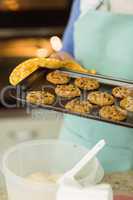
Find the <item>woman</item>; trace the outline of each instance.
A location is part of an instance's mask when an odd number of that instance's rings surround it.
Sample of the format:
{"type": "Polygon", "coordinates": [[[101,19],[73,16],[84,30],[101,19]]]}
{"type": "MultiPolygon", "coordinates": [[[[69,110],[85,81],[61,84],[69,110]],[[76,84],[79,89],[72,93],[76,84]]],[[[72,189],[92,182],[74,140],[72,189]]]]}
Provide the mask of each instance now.
{"type": "MultiPolygon", "coordinates": [[[[133,32],[133,19],[132,15],[119,15],[116,13],[106,12],[111,6],[112,0],[104,1],[102,5],[99,0],[74,0],[70,17],[66,30],[64,34],[63,43],[63,48],[62,50],[74,56],[78,60],[86,67],[91,68],[91,66],[97,70],[100,74],[114,76],[120,78],[125,78],[133,81],[133,75],[132,70],[133,60],[132,56],[133,50],[132,38],[133,32]]],[[[119,171],[128,170],[133,167],[133,129],[114,125],[89,119],[83,119],[79,117],[64,115],[64,123],[61,132],[61,139],[68,140],[83,145],[88,148],[90,148],[99,140],[104,138],[108,144],[106,148],[102,151],[99,157],[106,171],[119,171]]],[[[57,55],[62,59],[64,59],[69,56],[65,53],[61,53],[57,55]]]]}

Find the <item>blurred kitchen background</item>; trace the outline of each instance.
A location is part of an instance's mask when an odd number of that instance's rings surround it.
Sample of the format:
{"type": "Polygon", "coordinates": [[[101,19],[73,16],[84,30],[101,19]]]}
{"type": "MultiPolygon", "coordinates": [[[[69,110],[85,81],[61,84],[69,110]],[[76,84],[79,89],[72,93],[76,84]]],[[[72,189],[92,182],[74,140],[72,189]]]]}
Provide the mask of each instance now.
{"type": "MultiPolygon", "coordinates": [[[[0,74],[1,78],[0,85],[0,90],[5,86],[9,84],[8,79],[9,74],[14,67],[19,63],[24,60],[28,58],[39,56],[47,56],[51,54],[53,50],[59,50],[61,47],[61,42],[59,38],[61,38],[66,24],[68,19],[71,4],[71,0],[0,0],[0,74]]],[[[0,108],[5,108],[1,103],[0,108]]]]}
{"type": "MultiPolygon", "coordinates": [[[[61,47],[61,39],[68,18],[71,5],[72,1],[70,0],[0,0],[0,92],[1,96],[0,100],[0,157],[2,157],[3,152],[10,146],[23,141],[28,140],[42,138],[53,138],[57,137],[61,125],[62,117],[60,114],[54,113],[42,113],[42,111],[38,111],[37,113],[27,113],[24,108],[13,106],[10,108],[6,106],[6,104],[13,105],[17,102],[7,93],[4,90],[5,87],[9,85],[8,78],[11,71],[14,67],[22,61],[28,58],[39,56],[47,56],[53,52],[53,50],[59,50],[61,47]],[[7,94],[3,98],[3,93],[7,94]]],[[[2,180],[0,175],[0,181],[2,180]]],[[[0,195],[0,200],[2,198],[0,195]]]]}

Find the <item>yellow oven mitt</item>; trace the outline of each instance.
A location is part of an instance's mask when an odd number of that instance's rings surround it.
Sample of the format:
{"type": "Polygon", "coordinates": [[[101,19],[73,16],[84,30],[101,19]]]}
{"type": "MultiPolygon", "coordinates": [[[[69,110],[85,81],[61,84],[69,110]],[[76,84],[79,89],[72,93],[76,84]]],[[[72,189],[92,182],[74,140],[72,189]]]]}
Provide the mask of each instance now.
{"type": "Polygon", "coordinates": [[[75,61],[71,60],[61,60],[53,58],[34,58],[27,60],[18,65],[12,72],[10,75],[9,79],[9,83],[10,81],[11,85],[16,86],[16,85],[27,77],[35,71],[40,67],[44,68],[55,69],[64,68],[68,70],[78,72],[91,74],[95,74],[96,72],[95,70],[91,70],[83,68],[82,66],[75,61]]]}

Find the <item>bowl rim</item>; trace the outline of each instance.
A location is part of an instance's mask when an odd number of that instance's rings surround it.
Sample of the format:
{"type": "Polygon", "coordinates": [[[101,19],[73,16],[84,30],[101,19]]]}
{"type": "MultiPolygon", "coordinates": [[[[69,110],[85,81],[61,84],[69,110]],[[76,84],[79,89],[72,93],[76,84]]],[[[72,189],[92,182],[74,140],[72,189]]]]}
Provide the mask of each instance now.
{"type": "Polygon", "coordinates": [[[14,180],[15,178],[16,183],[20,184],[24,184],[28,186],[29,187],[40,187],[38,188],[45,187],[54,187],[57,185],[53,183],[46,183],[46,184],[38,182],[32,182],[32,181],[27,179],[24,177],[17,175],[11,170],[7,167],[8,157],[9,159],[10,154],[11,154],[17,150],[17,149],[22,148],[26,146],[35,146],[45,144],[62,144],[75,147],[73,148],[78,148],[85,152],[86,154],[88,151],[88,149],[80,145],[70,142],[64,141],[57,139],[42,139],[38,140],[32,140],[18,144],[8,149],[4,154],[2,160],[2,171],[4,175],[5,178],[12,177],[14,180]]]}

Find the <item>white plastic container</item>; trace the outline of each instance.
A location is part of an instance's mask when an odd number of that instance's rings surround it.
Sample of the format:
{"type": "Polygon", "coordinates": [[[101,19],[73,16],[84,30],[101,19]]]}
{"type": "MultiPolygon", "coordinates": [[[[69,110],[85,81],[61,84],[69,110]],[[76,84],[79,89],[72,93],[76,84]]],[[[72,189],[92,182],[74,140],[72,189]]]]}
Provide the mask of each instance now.
{"type": "MultiPolygon", "coordinates": [[[[58,188],[58,184],[53,184],[34,182],[30,181],[25,178],[31,174],[38,172],[45,172],[58,174],[62,174],[71,169],[88,151],[88,150],[84,148],[77,145],[56,140],[41,140],[37,141],[33,141],[20,144],[12,148],[5,153],[3,160],[3,172],[5,176],[8,194],[8,199],[11,200],[56,200],[56,193],[58,188]]],[[[102,169],[97,159],[94,159],[90,164],[90,170],[91,178],[94,183],[99,182],[103,176],[102,169]]],[[[89,178],[89,172],[88,175],[89,178]]]]}
{"type": "Polygon", "coordinates": [[[59,189],[57,193],[57,200],[113,200],[113,192],[111,186],[107,184],[103,184],[95,185],[88,187],[83,188],[73,187],[68,186],[70,185],[64,184],[59,189]]]}

